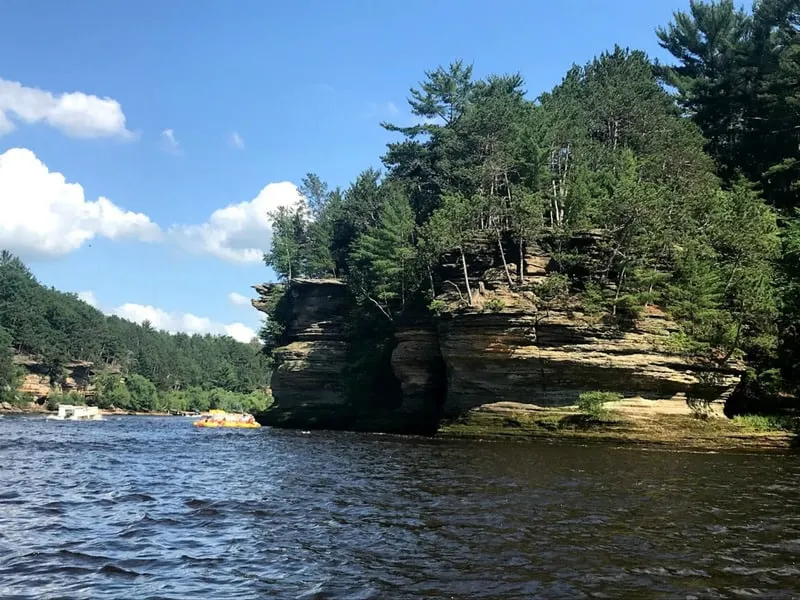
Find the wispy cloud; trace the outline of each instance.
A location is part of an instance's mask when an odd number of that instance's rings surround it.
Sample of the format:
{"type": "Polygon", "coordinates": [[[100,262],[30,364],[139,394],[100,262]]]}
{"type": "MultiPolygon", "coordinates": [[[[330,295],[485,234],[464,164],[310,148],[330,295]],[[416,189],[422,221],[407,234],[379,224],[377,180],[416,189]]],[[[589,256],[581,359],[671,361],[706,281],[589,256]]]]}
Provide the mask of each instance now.
{"type": "Polygon", "coordinates": [[[245,149],[245,142],[241,135],[235,131],[230,134],[229,139],[230,144],[235,148],[241,150],[245,149]]]}
{"type": "Polygon", "coordinates": [[[170,128],[162,131],[160,135],[162,147],[168,152],[172,154],[182,154],[182,149],[174,133],[174,130],[170,128]]]}

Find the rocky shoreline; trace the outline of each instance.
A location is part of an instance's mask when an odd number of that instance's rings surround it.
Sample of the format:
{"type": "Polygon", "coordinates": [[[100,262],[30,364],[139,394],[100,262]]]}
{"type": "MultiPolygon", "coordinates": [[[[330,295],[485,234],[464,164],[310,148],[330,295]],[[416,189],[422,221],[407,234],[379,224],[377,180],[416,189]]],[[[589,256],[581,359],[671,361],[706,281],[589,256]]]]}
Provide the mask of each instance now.
{"type": "MultiPolygon", "coordinates": [[[[659,309],[652,306],[640,320],[622,329],[582,313],[576,306],[539,313],[524,296],[498,287],[478,286],[486,298],[503,298],[504,310],[489,311],[478,308],[443,316],[434,323],[397,327],[390,366],[398,384],[400,402],[392,408],[357,407],[348,397],[342,380],[347,376],[349,343],[346,319],[351,301],[346,285],[338,280],[303,280],[290,281],[287,295],[290,315],[285,345],[275,350],[276,363],[272,384],[274,407],[257,417],[262,426],[309,429],[336,429],[434,435],[459,438],[521,440],[538,438],[604,441],[702,449],[788,449],[796,438],[788,432],[753,430],[724,416],[725,401],[736,388],[743,370],[740,364],[709,365],[665,350],[676,327],[659,309]],[[579,395],[587,391],[613,392],[623,400],[608,405],[609,420],[600,422],[589,421],[575,408],[579,395]],[[704,405],[702,415],[692,403],[704,405]]],[[[272,294],[284,294],[284,286],[266,284],[255,288],[262,297],[253,304],[258,308],[273,301],[272,294]]],[[[389,390],[375,389],[375,395],[389,395],[389,390]]]]}

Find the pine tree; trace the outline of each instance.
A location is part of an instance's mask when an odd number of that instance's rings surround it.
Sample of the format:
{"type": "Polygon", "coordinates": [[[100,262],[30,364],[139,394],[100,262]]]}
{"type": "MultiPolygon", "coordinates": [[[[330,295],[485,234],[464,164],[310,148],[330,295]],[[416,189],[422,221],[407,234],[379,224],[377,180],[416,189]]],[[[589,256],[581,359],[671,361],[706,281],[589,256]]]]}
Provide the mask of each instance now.
{"type": "Polygon", "coordinates": [[[361,235],[355,242],[351,256],[351,280],[359,286],[363,294],[379,307],[384,314],[391,318],[395,307],[402,311],[416,281],[414,271],[416,252],[414,244],[415,226],[413,213],[407,198],[398,187],[389,192],[380,212],[380,225],[361,235]]]}

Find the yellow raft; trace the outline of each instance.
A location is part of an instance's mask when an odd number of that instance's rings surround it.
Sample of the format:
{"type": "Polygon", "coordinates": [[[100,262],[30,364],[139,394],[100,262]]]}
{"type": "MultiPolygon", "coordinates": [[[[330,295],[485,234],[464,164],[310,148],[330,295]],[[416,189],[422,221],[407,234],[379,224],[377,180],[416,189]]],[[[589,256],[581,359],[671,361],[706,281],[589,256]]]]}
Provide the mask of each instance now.
{"type": "Polygon", "coordinates": [[[221,427],[230,428],[258,428],[262,426],[256,421],[252,415],[228,413],[224,410],[210,410],[208,415],[192,424],[197,427],[217,428],[221,427]]]}

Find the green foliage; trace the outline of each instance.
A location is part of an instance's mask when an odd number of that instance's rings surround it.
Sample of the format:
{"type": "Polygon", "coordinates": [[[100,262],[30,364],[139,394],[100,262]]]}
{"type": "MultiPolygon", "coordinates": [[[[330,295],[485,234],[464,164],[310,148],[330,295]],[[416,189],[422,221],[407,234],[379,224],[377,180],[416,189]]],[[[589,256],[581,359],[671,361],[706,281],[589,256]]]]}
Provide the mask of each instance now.
{"type": "Polygon", "coordinates": [[[103,375],[106,370],[119,373],[122,377],[137,376],[144,377],[162,391],[198,386],[206,389],[222,385],[235,392],[248,393],[265,385],[268,380],[268,358],[258,343],[243,344],[225,336],[171,334],[115,317],[107,317],[72,294],[67,294],[42,286],[20,260],[7,251],[0,254],[0,390],[14,387],[18,371],[13,368],[9,347],[23,354],[31,355],[44,364],[52,384],[58,387],[63,383],[69,365],[77,360],[91,362],[99,375],[101,390],[97,400],[99,406],[110,405],[129,407],[132,403],[125,396],[124,386],[109,383],[107,387],[103,375]]]}
{"type": "Polygon", "coordinates": [[[549,273],[543,281],[534,285],[533,289],[539,303],[543,309],[547,310],[554,308],[567,299],[570,291],[570,282],[567,275],[560,273],[549,273]]]}
{"type": "Polygon", "coordinates": [[[429,303],[428,308],[429,311],[436,316],[441,316],[447,311],[448,307],[447,303],[442,300],[438,299],[434,299],[429,303]]]}
{"type": "Polygon", "coordinates": [[[407,199],[399,188],[394,188],[388,194],[381,208],[379,224],[358,237],[354,244],[350,257],[349,280],[353,286],[380,308],[382,312],[390,318],[394,311],[403,311],[407,299],[413,292],[419,280],[415,275],[416,250],[414,245],[416,226],[413,213],[407,199]]]}
{"type": "MultiPolygon", "coordinates": [[[[681,327],[665,344],[677,353],[699,355],[716,362],[743,357],[761,371],[780,367],[784,380],[800,390],[800,232],[793,209],[800,206],[800,161],[797,157],[800,97],[796,84],[800,70],[799,14],[795,0],[760,0],[750,14],[736,9],[731,1],[697,2],[657,33],[661,44],[678,60],[673,66],[654,64],[644,52],[616,47],[568,71],[560,84],[531,102],[518,73],[475,78],[471,67],[460,61],[429,71],[409,95],[409,107],[420,123],[409,127],[382,124],[401,138],[389,144],[383,158],[386,174],[369,168],[344,191],[332,191],[316,176],[308,175],[301,186],[304,203],[273,215],[273,249],[266,259],[281,277],[334,275],[344,280],[362,303],[358,319],[371,319],[376,307],[390,321],[419,318],[418,310],[438,316],[457,301],[468,311],[488,260],[493,270],[502,264],[509,288],[534,291],[541,312],[572,307],[576,289],[584,310],[622,328],[635,324],[652,305],[665,310],[681,327]],[[527,254],[540,248],[553,259],[546,281],[529,286],[525,279],[527,254]]],[[[284,335],[280,318],[269,321],[262,336],[277,343],[284,335]]],[[[379,356],[385,346],[376,342],[370,357],[379,356]]]]}
{"type": "Polygon", "coordinates": [[[796,417],[784,415],[759,415],[750,414],[746,415],[738,415],[733,418],[734,422],[746,428],[754,431],[769,432],[781,431],[796,432],[800,431],[800,420],[796,417]]]}
{"type": "Polygon", "coordinates": [[[125,385],[130,396],[130,409],[136,411],[147,412],[157,410],[158,406],[158,394],[154,384],[143,376],[134,374],[126,378],[125,385]]]}
{"type": "Polygon", "coordinates": [[[270,252],[264,254],[264,262],[271,267],[282,277],[286,279],[291,279],[301,274],[303,270],[303,249],[306,242],[306,216],[303,204],[293,208],[281,206],[270,214],[272,222],[272,244],[270,252]]]}
{"type": "Polygon", "coordinates": [[[605,405],[612,402],[620,401],[623,398],[617,393],[597,391],[586,392],[581,393],[577,404],[578,410],[592,420],[597,421],[606,421],[609,417],[609,411],[605,405]]]}
{"type": "Polygon", "coordinates": [[[11,335],[0,324],[0,402],[10,402],[16,398],[16,390],[18,386],[20,378],[20,372],[13,361],[13,352],[12,345],[13,341],[11,335]]]}
{"type": "Polygon", "coordinates": [[[483,305],[484,309],[493,312],[501,312],[505,307],[505,303],[502,299],[498,298],[489,298],[483,305]]]}
{"type": "Polygon", "coordinates": [[[602,314],[607,311],[607,300],[600,285],[594,282],[589,282],[585,287],[581,295],[581,304],[585,313],[592,315],[602,314]]]}

